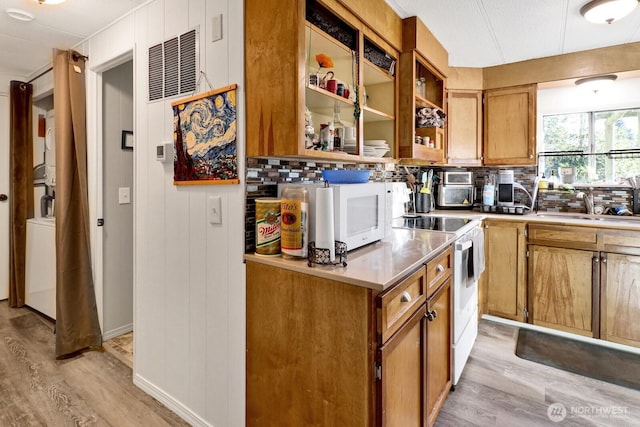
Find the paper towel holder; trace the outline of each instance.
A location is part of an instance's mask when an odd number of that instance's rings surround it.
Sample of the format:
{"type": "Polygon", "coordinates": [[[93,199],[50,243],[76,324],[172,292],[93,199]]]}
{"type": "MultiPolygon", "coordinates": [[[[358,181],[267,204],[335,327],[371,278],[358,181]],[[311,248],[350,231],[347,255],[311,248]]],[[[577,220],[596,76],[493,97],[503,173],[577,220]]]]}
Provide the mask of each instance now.
{"type": "Polygon", "coordinates": [[[313,264],[328,265],[337,265],[342,264],[343,268],[347,266],[347,244],[340,241],[335,241],[335,261],[331,263],[330,256],[330,250],[322,248],[315,248],[315,241],[313,241],[308,243],[308,266],[312,267],[313,264]]]}

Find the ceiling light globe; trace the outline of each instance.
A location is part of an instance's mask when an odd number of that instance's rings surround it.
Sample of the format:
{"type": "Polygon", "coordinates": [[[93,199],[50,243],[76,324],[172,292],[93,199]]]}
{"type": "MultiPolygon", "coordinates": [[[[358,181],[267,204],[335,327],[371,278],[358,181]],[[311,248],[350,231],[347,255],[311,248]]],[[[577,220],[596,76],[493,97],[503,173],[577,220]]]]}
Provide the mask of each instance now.
{"type": "Polygon", "coordinates": [[[580,13],[584,16],[587,21],[600,24],[605,23],[610,24],[630,14],[636,7],[638,3],[638,0],[592,0],[580,9],[580,13]]]}

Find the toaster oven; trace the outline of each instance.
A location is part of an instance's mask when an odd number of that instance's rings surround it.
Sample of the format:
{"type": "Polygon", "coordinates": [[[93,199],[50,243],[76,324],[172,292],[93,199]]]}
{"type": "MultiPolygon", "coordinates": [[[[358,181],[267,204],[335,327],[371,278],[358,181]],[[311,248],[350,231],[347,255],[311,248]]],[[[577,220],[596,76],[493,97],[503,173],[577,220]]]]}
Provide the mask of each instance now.
{"type": "Polygon", "coordinates": [[[440,208],[472,209],[473,207],[476,193],[475,186],[470,184],[460,185],[444,185],[440,184],[436,186],[436,205],[440,208]]]}

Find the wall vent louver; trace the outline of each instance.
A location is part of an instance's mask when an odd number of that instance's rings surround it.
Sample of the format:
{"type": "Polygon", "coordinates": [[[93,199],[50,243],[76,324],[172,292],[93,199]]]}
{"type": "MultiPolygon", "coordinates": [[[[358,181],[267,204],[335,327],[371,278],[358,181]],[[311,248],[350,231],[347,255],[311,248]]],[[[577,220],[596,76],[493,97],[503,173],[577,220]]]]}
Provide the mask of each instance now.
{"type": "Polygon", "coordinates": [[[195,29],[176,37],[165,41],[149,48],[149,102],[194,91],[196,87],[198,68],[198,33],[195,29]]]}
{"type": "Polygon", "coordinates": [[[149,48],[149,102],[163,98],[163,61],[162,50],[163,52],[162,43],[149,48]]]}

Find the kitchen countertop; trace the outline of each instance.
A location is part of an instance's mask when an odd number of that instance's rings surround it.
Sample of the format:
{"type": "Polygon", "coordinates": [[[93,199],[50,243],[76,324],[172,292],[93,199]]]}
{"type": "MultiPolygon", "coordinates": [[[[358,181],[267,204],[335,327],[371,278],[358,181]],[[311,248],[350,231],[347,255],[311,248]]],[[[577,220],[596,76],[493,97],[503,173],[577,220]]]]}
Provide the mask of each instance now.
{"type": "Polygon", "coordinates": [[[484,213],[473,210],[436,210],[422,215],[431,216],[440,216],[463,217],[481,220],[485,218],[512,221],[561,224],[613,229],[631,230],[640,231],[640,216],[591,215],[576,213],[567,213],[542,211],[521,215],[488,213],[484,213]]]}
{"type": "Polygon", "coordinates": [[[338,266],[316,265],[309,267],[306,259],[290,259],[279,256],[264,256],[253,254],[244,254],[244,260],[256,262],[359,286],[365,287],[380,291],[387,289],[428,261],[456,240],[457,234],[433,231],[408,229],[394,228],[392,234],[380,241],[352,251],[347,253],[347,267],[338,266]]]}

